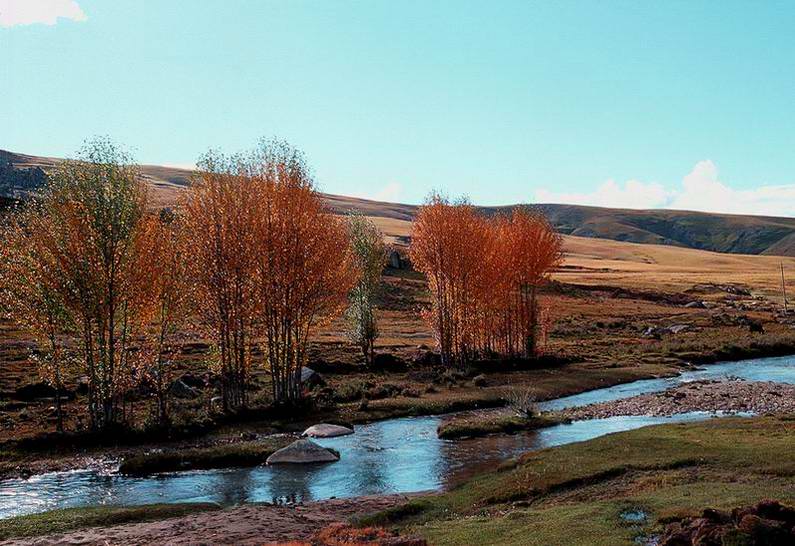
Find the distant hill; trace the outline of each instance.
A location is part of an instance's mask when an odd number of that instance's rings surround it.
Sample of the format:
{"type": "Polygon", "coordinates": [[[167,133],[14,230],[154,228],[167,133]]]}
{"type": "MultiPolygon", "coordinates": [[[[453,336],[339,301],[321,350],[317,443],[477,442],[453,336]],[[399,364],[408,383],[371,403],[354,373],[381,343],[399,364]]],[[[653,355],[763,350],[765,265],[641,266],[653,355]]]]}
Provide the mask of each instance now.
{"type": "Polygon", "coordinates": [[[629,242],[670,245],[729,253],[786,255],[795,256],[795,218],[787,218],[709,213],[671,210],[636,210],[552,204],[537,205],[562,233],[585,237],[595,237],[629,242]]]}
{"type": "MultiPolygon", "coordinates": [[[[618,209],[560,204],[538,204],[534,207],[543,211],[560,232],[570,235],[639,243],[668,245],[727,253],[795,256],[795,218],[787,218],[695,212],[691,211],[618,209]]],[[[52,169],[61,159],[26,155],[0,150],[0,196],[25,196],[41,179],[40,173],[52,169]]],[[[143,178],[152,186],[155,205],[160,206],[172,205],[177,201],[178,195],[190,182],[193,171],[163,166],[145,165],[141,167],[143,178]]],[[[418,210],[415,205],[382,202],[343,196],[323,194],[329,205],[335,212],[342,213],[355,210],[371,216],[410,222],[418,210]]],[[[481,207],[484,213],[491,214],[509,211],[512,207],[481,207]]]]}

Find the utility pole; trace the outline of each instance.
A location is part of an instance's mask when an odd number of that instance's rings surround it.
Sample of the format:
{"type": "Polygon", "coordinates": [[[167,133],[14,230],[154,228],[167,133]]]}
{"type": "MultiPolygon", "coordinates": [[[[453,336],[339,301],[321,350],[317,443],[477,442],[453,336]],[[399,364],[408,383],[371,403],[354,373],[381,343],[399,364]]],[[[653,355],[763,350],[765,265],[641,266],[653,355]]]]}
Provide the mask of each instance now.
{"type": "Polygon", "coordinates": [[[785,285],[784,274],[783,262],[780,263],[781,271],[781,284],[783,301],[785,314],[786,316],[788,313],[788,305],[787,301],[785,285]]]}

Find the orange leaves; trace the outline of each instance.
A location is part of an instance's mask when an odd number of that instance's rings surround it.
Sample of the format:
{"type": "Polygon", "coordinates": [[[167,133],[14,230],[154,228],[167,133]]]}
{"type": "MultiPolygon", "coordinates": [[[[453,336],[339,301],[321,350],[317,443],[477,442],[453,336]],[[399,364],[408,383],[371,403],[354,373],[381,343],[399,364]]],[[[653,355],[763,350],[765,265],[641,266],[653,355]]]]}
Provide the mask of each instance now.
{"type": "MultiPolygon", "coordinates": [[[[64,162],[51,177],[39,201],[14,217],[15,256],[21,273],[10,285],[19,295],[12,310],[19,321],[27,321],[33,331],[46,333],[51,356],[58,359],[62,353],[60,336],[66,332],[77,334],[81,354],[79,371],[89,377],[89,412],[93,426],[103,427],[119,420],[122,398],[135,380],[137,363],[131,344],[148,319],[153,300],[151,288],[153,277],[151,250],[157,239],[146,216],[146,193],[129,158],[107,139],[88,142],[80,160],[64,162]]],[[[59,372],[61,364],[51,360],[59,372]]]]}
{"type": "Polygon", "coordinates": [[[490,224],[467,203],[454,205],[437,196],[420,209],[413,228],[410,255],[412,262],[418,270],[426,274],[433,297],[433,304],[429,319],[433,327],[442,355],[443,362],[447,364],[461,364],[472,358],[481,340],[483,328],[478,325],[488,304],[494,252],[494,234],[490,224]]]}
{"type": "Polygon", "coordinates": [[[511,268],[517,285],[528,284],[537,286],[542,283],[553,268],[560,264],[562,257],[562,240],[543,215],[531,213],[524,209],[515,209],[507,222],[505,232],[505,245],[510,248],[511,268]]]}
{"type": "Polygon", "coordinates": [[[224,401],[232,407],[245,403],[245,383],[250,365],[252,336],[259,333],[265,339],[264,362],[272,376],[274,401],[292,402],[300,398],[300,369],[306,360],[306,347],[310,330],[341,311],[356,277],[343,220],[329,214],[316,192],[301,154],[282,142],[262,142],[259,148],[248,155],[228,157],[212,154],[203,159],[201,178],[192,188],[185,204],[186,228],[190,236],[188,257],[191,263],[191,274],[196,280],[196,297],[204,322],[214,332],[220,352],[222,373],[226,379],[224,401]]]}
{"type": "Polygon", "coordinates": [[[536,290],[546,279],[550,271],[559,264],[562,256],[560,238],[543,217],[518,209],[509,217],[484,218],[466,203],[453,204],[435,195],[419,212],[413,229],[410,255],[415,267],[427,276],[432,294],[432,307],[427,317],[432,326],[445,363],[461,365],[472,359],[495,355],[512,356],[522,352],[531,357],[535,350],[539,316],[537,308],[536,290]]]}

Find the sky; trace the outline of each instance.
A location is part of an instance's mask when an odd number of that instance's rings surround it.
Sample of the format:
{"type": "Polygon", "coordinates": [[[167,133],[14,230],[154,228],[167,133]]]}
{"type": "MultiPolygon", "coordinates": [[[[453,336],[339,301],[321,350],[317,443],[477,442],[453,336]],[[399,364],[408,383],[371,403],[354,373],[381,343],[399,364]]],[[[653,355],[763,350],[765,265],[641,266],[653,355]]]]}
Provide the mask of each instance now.
{"type": "Polygon", "coordinates": [[[421,203],[432,189],[487,205],[526,202],[560,202],[638,208],[666,208],[795,216],[795,2],[676,1],[502,1],[171,0],[0,0],[0,149],[59,157],[74,155],[86,138],[104,134],[129,148],[140,163],[190,166],[209,147],[231,152],[252,148],[260,137],[279,137],[304,151],[322,191],[398,202],[421,203]]]}

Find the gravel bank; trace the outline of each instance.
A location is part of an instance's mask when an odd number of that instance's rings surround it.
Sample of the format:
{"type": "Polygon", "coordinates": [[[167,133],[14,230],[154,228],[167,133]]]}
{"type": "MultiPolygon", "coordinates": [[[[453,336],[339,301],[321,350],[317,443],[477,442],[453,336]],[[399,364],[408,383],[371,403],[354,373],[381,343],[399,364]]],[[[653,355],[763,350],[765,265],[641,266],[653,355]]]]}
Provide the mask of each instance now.
{"type": "Polygon", "coordinates": [[[746,412],[763,415],[770,414],[795,413],[795,385],[770,382],[751,382],[739,380],[713,381],[704,380],[685,383],[663,392],[646,394],[625,399],[588,405],[563,411],[563,415],[573,420],[577,420],[635,415],[664,416],[696,411],[735,413],[746,412]]]}

